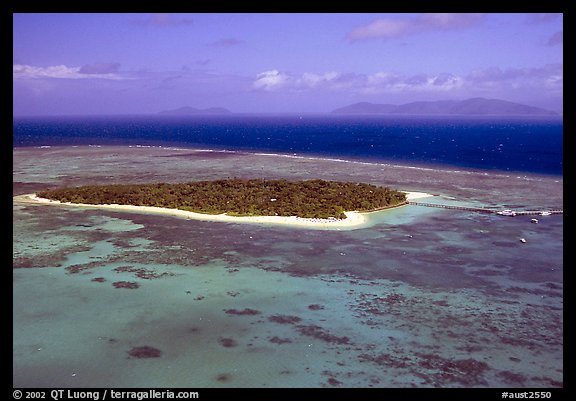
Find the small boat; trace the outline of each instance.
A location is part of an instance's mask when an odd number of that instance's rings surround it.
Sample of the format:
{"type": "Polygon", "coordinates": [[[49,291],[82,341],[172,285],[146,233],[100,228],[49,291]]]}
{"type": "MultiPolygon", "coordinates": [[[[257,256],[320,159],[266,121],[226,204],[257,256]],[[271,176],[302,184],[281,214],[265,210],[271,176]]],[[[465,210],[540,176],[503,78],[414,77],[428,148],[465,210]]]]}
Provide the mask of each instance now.
{"type": "Polygon", "coordinates": [[[505,216],[516,216],[516,212],[510,209],[504,209],[506,210],[498,211],[497,214],[505,216]]]}
{"type": "Polygon", "coordinates": [[[537,224],[539,223],[538,219],[532,218],[531,221],[531,223],[537,224]]]}
{"type": "Polygon", "coordinates": [[[522,238],[520,238],[520,242],[525,243],[526,243],[526,239],[522,238]]]}

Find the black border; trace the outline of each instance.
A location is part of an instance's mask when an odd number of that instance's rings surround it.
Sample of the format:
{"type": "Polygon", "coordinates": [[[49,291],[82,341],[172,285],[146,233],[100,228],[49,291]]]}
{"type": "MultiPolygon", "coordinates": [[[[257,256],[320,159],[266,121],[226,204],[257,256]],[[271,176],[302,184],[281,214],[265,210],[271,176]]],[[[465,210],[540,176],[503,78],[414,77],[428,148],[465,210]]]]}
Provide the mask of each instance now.
{"type": "MultiPolygon", "coordinates": [[[[269,1],[247,3],[241,2],[223,4],[219,2],[187,2],[126,4],[98,2],[69,2],[61,1],[53,2],[31,3],[24,1],[2,5],[2,29],[8,31],[13,25],[12,13],[53,13],[76,12],[90,13],[157,12],[270,13],[371,13],[394,12],[533,12],[559,12],[564,14],[564,20],[568,22],[564,27],[566,40],[571,44],[574,16],[572,9],[576,3],[572,0],[550,0],[535,2],[498,1],[460,2],[456,4],[452,1],[428,1],[417,4],[413,2],[390,2],[380,0],[353,4],[340,2],[327,5],[304,3],[283,2],[279,5],[269,1]]],[[[271,396],[306,397],[377,397],[383,400],[398,400],[402,398],[420,400],[464,400],[468,398],[486,400],[501,400],[503,391],[519,393],[534,391],[549,391],[553,394],[551,400],[566,400],[573,391],[573,370],[569,356],[573,348],[570,341],[564,341],[565,364],[563,389],[519,388],[465,388],[459,389],[431,388],[406,389],[402,388],[346,389],[341,388],[269,389],[215,389],[205,388],[171,389],[175,391],[180,390],[198,391],[201,399],[218,399],[222,396],[269,400],[271,396]]],[[[564,140],[564,149],[569,149],[564,154],[564,179],[569,181],[573,168],[571,159],[566,157],[576,148],[573,144],[574,131],[571,123],[572,111],[567,108],[565,99],[564,116],[564,125],[568,127],[564,140]]],[[[563,76],[571,89],[572,73],[576,71],[569,59],[564,61],[569,73],[563,76]]],[[[569,206],[574,205],[570,192],[565,191],[567,208],[565,215],[568,223],[573,214],[569,206]]],[[[8,40],[13,37],[12,32],[3,32],[2,37],[6,52],[14,47],[8,40]]],[[[2,94],[8,98],[12,93],[10,81],[3,85],[2,94]]],[[[569,261],[564,269],[566,281],[570,282],[570,267],[575,265],[569,261]]],[[[570,290],[565,293],[569,303],[564,309],[571,312],[572,298],[570,290]]],[[[564,337],[570,340],[573,331],[569,325],[565,325],[564,337]]],[[[8,123],[8,110],[4,109],[0,116],[8,123]]],[[[10,197],[1,197],[7,202],[2,210],[11,210],[11,205],[7,203],[10,197]]],[[[4,279],[4,283],[12,283],[12,278],[7,275],[4,279]]],[[[123,389],[127,391],[145,391],[149,389],[123,389]]],[[[569,56],[574,48],[568,44],[569,56]]],[[[6,99],[6,104],[12,104],[12,99],[6,99]]],[[[36,389],[49,392],[53,389],[36,389]]],[[[2,138],[7,138],[8,128],[2,138]]],[[[4,160],[12,160],[12,154],[4,160]]],[[[98,390],[86,388],[86,392],[98,390]]],[[[24,392],[35,389],[20,389],[24,392]]],[[[12,290],[4,292],[12,295],[12,290]]],[[[8,70],[5,78],[8,81],[8,70]]],[[[158,391],[166,390],[159,387],[158,391]]],[[[569,89],[566,93],[572,95],[569,89]]]]}

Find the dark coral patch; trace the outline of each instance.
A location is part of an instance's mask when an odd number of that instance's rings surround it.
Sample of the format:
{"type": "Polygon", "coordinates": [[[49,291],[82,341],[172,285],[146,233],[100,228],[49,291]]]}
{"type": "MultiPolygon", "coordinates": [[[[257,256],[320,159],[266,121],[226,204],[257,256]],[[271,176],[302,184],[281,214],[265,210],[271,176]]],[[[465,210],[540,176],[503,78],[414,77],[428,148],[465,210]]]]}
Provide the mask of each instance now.
{"type": "Polygon", "coordinates": [[[342,384],[342,382],[333,377],[330,377],[328,380],[328,384],[330,384],[332,386],[338,386],[342,384]]]}
{"type": "Polygon", "coordinates": [[[331,334],[320,326],[312,325],[298,325],[297,330],[303,335],[313,337],[320,340],[333,344],[350,344],[350,338],[346,336],[339,337],[331,334]]]}
{"type": "Polygon", "coordinates": [[[515,373],[508,371],[502,371],[496,375],[502,378],[506,381],[517,385],[523,385],[524,383],[527,379],[524,375],[515,373]]]}
{"type": "Polygon", "coordinates": [[[107,280],[103,277],[97,277],[92,279],[91,280],[91,281],[96,282],[104,282],[107,280]]]}
{"type": "Polygon", "coordinates": [[[246,308],[242,310],[233,309],[229,309],[225,310],[226,315],[227,314],[234,315],[257,315],[261,313],[260,311],[254,309],[246,308]]]}
{"type": "Polygon", "coordinates": [[[137,282],[119,281],[118,282],[114,282],[113,285],[116,288],[121,288],[136,289],[140,287],[140,286],[137,282]]]}
{"type": "Polygon", "coordinates": [[[422,368],[429,369],[438,373],[430,375],[433,381],[447,383],[458,383],[466,386],[479,385],[487,384],[482,374],[490,367],[485,362],[475,360],[471,358],[458,360],[452,359],[446,359],[434,354],[415,353],[420,358],[418,365],[422,368]]]}
{"type": "Polygon", "coordinates": [[[287,338],[282,338],[275,336],[273,337],[272,337],[268,340],[272,343],[279,344],[292,343],[292,340],[291,340],[287,338]]]}
{"type": "Polygon", "coordinates": [[[224,373],[222,374],[218,374],[220,375],[216,376],[216,380],[220,382],[227,382],[231,380],[232,376],[228,373],[224,373]]]}
{"type": "Polygon", "coordinates": [[[406,297],[404,295],[400,294],[391,294],[383,298],[377,298],[378,301],[381,302],[385,303],[389,305],[392,305],[406,301],[406,297]]]}
{"type": "Polygon", "coordinates": [[[126,272],[135,273],[135,276],[142,279],[154,279],[166,276],[172,276],[175,274],[166,272],[161,273],[157,273],[152,270],[142,268],[138,268],[130,266],[120,266],[112,270],[119,273],[126,272]]]}
{"type": "Polygon", "coordinates": [[[127,353],[132,357],[134,357],[139,359],[146,358],[156,358],[161,356],[162,355],[162,351],[153,347],[149,346],[140,346],[138,347],[134,347],[127,353]]]}
{"type": "Polygon", "coordinates": [[[219,343],[224,347],[229,348],[237,346],[237,342],[233,339],[229,338],[219,338],[219,343]]]}
{"type": "Polygon", "coordinates": [[[409,366],[409,358],[406,357],[402,358],[394,357],[391,355],[387,354],[373,355],[363,354],[358,357],[360,361],[367,361],[372,362],[380,366],[384,366],[396,368],[405,368],[409,366]]]}
{"type": "Polygon", "coordinates": [[[100,267],[99,263],[97,262],[90,262],[92,263],[82,264],[78,264],[66,267],[65,270],[67,270],[68,274],[76,274],[84,271],[87,270],[95,268],[100,267]]]}
{"type": "Polygon", "coordinates": [[[268,317],[269,321],[281,324],[292,324],[300,322],[302,320],[301,318],[297,316],[285,315],[273,315],[268,317]]]}

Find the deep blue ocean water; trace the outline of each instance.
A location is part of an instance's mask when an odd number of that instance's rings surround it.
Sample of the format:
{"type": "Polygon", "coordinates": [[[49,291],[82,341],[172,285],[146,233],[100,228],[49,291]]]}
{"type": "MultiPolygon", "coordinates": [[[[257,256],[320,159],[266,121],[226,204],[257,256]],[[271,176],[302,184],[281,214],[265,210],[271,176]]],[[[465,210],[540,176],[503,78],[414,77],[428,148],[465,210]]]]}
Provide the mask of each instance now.
{"type": "Polygon", "coordinates": [[[372,161],[413,165],[445,165],[484,170],[496,170],[553,175],[563,175],[563,123],[562,118],[441,117],[339,116],[262,116],[234,115],[230,116],[204,116],[182,117],[146,116],[15,118],[13,125],[13,146],[128,145],[184,146],[206,149],[272,153],[372,161]]]}

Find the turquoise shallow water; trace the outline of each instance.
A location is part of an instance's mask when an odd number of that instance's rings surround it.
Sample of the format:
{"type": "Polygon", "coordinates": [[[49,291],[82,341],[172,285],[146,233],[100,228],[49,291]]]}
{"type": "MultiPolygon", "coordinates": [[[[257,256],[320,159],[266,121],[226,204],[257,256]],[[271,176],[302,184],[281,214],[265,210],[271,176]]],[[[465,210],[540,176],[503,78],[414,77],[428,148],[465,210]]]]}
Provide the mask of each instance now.
{"type": "MultiPolygon", "coordinates": [[[[563,216],[542,217],[537,225],[530,223],[530,216],[513,218],[411,206],[378,214],[367,228],[349,231],[328,231],[195,221],[168,217],[15,203],[13,217],[13,382],[15,387],[537,387],[562,387],[563,378],[563,216]]],[[[488,175],[482,172],[422,170],[367,164],[314,160],[297,160],[270,156],[197,154],[184,158],[176,149],[90,148],[14,149],[14,194],[29,193],[51,186],[101,182],[141,182],[220,178],[225,176],[347,179],[436,193],[455,202],[499,207],[510,204],[523,209],[562,208],[562,180],[557,177],[488,175]]]]}

